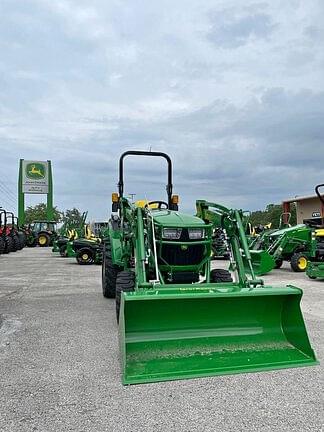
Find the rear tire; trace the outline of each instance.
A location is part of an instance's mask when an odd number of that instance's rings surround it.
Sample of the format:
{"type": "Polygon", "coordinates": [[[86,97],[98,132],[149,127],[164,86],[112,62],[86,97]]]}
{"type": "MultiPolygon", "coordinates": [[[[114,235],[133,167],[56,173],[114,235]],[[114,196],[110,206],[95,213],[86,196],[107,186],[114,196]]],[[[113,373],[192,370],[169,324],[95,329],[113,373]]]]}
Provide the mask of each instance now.
{"type": "Polygon", "coordinates": [[[277,259],[275,262],[275,267],[273,268],[277,269],[281,268],[282,264],[283,264],[283,260],[281,259],[277,259]]]}
{"type": "Polygon", "coordinates": [[[231,274],[228,270],[222,269],[215,269],[210,272],[210,281],[213,283],[234,282],[233,281],[231,274]]]}
{"type": "Polygon", "coordinates": [[[88,248],[85,247],[78,250],[76,255],[76,259],[79,265],[90,265],[94,263],[94,255],[93,251],[89,248],[88,248]]]}
{"type": "Polygon", "coordinates": [[[48,247],[50,243],[50,238],[48,234],[44,233],[41,233],[38,235],[37,242],[40,247],[48,247]]]}
{"type": "Polygon", "coordinates": [[[116,280],[116,315],[117,323],[119,323],[120,306],[121,302],[121,298],[122,292],[130,292],[134,291],[135,285],[135,276],[134,272],[128,270],[126,271],[122,271],[118,273],[116,280]]]}
{"type": "Polygon", "coordinates": [[[116,298],[116,279],[118,274],[122,269],[122,268],[113,264],[112,261],[111,246],[108,241],[104,246],[102,264],[102,291],[105,298],[116,298]]]}
{"type": "Polygon", "coordinates": [[[13,252],[13,241],[11,237],[12,236],[5,236],[5,252],[3,253],[8,253],[13,252]]]}
{"type": "Polygon", "coordinates": [[[3,254],[5,250],[6,245],[4,240],[2,236],[0,236],[0,254],[3,254]]]}
{"type": "Polygon", "coordinates": [[[16,234],[12,236],[13,243],[13,247],[14,251],[20,250],[21,248],[21,246],[18,235],[16,234]]]}
{"type": "Polygon", "coordinates": [[[294,253],[291,258],[290,263],[291,267],[294,272],[305,272],[307,266],[308,258],[303,252],[298,252],[300,253],[294,253]]]}

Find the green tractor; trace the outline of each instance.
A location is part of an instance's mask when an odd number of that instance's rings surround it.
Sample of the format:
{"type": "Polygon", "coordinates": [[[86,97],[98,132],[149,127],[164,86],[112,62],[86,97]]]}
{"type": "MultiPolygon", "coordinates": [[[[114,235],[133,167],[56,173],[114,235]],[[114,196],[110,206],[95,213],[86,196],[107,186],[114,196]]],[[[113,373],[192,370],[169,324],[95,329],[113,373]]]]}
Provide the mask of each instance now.
{"type": "Polygon", "coordinates": [[[317,363],[314,353],[309,342],[300,307],[302,291],[294,286],[278,287],[264,286],[263,281],[256,278],[249,249],[242,222],[242,212],[201,200],[197,202],[197,216],[186,215],[178,211],[178,196],[172,194],[172,164],[169,155],[159,152],[129,151],[122,154],[119,161],[119,193],[113,193],[113,214],[104,244],[102,271],[102,287],[104,297],[115,298],[117,320],[119,325],[122,378],[123,384],[130,384],[276,369],[312,365],[317,363]],[[132,155],[165,158],[168,168],[167,201],[150,201],[143,206],[136,206],[124,197],[123,165],[125,157],[132,155]],[[225,230],[230,248],[230,272],[223,269],[213,269],[211,265],[212,231],[217,226],[225,230]],[[249,273],[244,269],[249,266],[249,273]]]}
{"type": "Polygon", "coordinates": [[[315,191],[320,200],[322,207],[322,217],[321,224],[319,224],[313,229],[311,243],[311,252],[308,261],[306,271],[307,276],[312,279],[320,278],[324,278],[324,219],[323,215],[324,201],[323,197],[320,193],[320,188],[324,186],[324,184],[320,184],[315,187],[315,191]]]}
{"type": "Polygon", "coordinates": [[[32,222],[28,227],[27,242],[27,246],[30,247],[40,246],[41,247],[47,247],[52,245],[54,240],[57,238],[57,222],[55,221],[35,220],[37,221],[32,222]]]}
{"type": "Polygon", "coordinates": [[[274,267],[277,269],[281,267],[284,261],[289,261],[291,268],[294,272],[304,272],[307,266],[307,262],[311,252],[312,227],[308,224],[300,224],[293,226],[289,226],[289,213],[282,213],[279,229],[270,229],[265,231],[250,244],[250,248],[253,250],[266,250],[273,258],[275,263],[274,267]],[[282,222],[284,216],[287,222],[282,222]]]}

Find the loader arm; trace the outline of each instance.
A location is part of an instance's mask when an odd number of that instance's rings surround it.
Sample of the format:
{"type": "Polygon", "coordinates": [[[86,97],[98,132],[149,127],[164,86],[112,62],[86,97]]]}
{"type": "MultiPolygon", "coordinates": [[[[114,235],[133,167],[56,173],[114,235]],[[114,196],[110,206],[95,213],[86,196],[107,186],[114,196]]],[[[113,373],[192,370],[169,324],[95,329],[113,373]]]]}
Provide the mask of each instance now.
{"type": "Polygon", "coordinates": [[[251,256],[243,225],[241,212],[237,210],[231,210],[218,204],[202,200],[197,200],[196,202],[197,216],[204,220],[206,222],[212,223],[215,227],[224,229],[229,240],[233,256],[233,261],[232,265],[237,272],[239,285],[243,287],[263,285],[263,281],[256,278],[252,263],[251,256]],[[251,279],[248,279],[242,257],[241,251],[242,249],[249,268],[249,272],[251,275],[251,279]]]}

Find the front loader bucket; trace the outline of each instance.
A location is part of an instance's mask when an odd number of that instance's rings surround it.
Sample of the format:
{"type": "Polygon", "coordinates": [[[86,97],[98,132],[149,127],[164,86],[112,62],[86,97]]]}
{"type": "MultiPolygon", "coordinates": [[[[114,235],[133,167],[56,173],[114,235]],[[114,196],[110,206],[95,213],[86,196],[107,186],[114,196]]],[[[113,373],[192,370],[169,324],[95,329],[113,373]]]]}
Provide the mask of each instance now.
{"type": "MultiPolygon", "coordinates": [[[[267,251],[263,250],[250,250],[251,258],[254,271],[256,276],[264,275],[274,269],[275,265],[275,261],[274,259],[267,251]]],[[[247,261],[244,256],[243,259],[246,272],[249,273],[250,271],[247,261]]]]}
{"type": "Polygon", "coordinates": [[[315,356],[309,342],[300,308],[302,290],[292,287],[280,288],[264,287],[252,289],[240,289],[232,285],[215,290],[215,284],[206,284],[204,288],[179,288],[144,291],[122,294],[119,328],[123,384],[130,384],[259,371],[313,365],[317,363],[315,356]]]}

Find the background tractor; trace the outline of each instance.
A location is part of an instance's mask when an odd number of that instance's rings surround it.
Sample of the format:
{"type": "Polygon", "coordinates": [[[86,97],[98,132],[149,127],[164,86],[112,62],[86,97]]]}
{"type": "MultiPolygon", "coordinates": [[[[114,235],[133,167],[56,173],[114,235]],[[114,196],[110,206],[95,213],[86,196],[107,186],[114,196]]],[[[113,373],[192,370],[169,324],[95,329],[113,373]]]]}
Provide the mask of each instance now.
{"type": "Polygon", "coordinates": [[[273,258],[275,262],[275,268],[280,268],[284,261],[289,261],[292,270],[296,272],[302,272],[306,270],[308,260],[311,253],[311,245],[313,229],[312,221],[302,224],[291,226],[289,222],[291,214],[289,213],[282,213],[278,229],[272,229],[265,231],[251,242],[250,246],[252,250],[266,250],[273,258]]]}
{"type": "Polygon", "coordinates": [[[119,193],[112,195],[113,213],[104,247],[102,270],[102,287],[104,297],[115,298],[116,313],[119,324],[122,377],[124,384],[129,384],[285,368],[312,365],[318,363],[309,342],[300,308],[301,290],[293,286],[279,287],[264,286],[263,281],[255,276],[252,260],[242,222],[242,212],[201,200],[197,201],[197,216],[192,216],[178,212],[178,195],[172,195],[172,164],[168,154],[157,152],[129,151],[121,155],[119,162],[119,193]],[[168,166],[167,201],[151,201],[142,207],[132,203],[124,197],[123,164],[125,157],[132,155],[164,158],[168,166]],[[226,233],[230,249],[230,271],[211,268],[212,231],[216,227],[223,229],[226,233]]]}
{"type": "Polygon", "coordinates": [[[6,254],[14,251],[15,247],[10,228],[7,224],[7,213],[5,209],[1,208],[0,211],[0,235],[1,239],[0,248],[1,253],[2,253],[6,254]]]}
{"type": "Polygon", "coordinates": [[[57,236],[57,221],[51,221],[37,220],[29,225],[28,229],[27,242],[27,246],[32,247],[37,245],[41,247],[47,247],[52,245],[57,236]]]}

